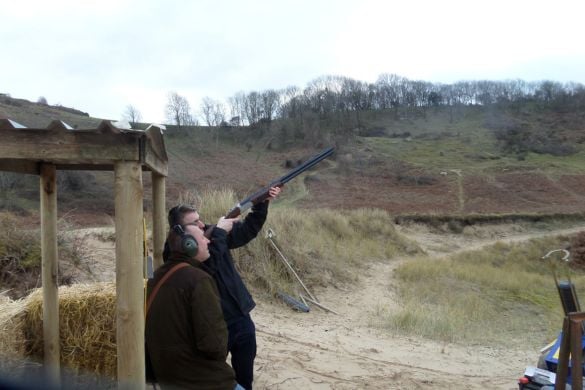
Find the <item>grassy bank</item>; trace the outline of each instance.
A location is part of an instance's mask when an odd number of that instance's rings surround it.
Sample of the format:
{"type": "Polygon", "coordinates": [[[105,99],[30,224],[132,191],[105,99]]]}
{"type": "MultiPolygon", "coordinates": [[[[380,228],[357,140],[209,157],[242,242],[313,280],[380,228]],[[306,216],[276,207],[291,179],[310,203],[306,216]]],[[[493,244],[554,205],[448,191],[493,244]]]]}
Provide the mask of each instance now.
{"type": "Polygon", "coordinates": [[[432,260],[426,257],[419,257],[405,263],[396,270],[400,308],[391,312],[381,307],[379,313],[380,324],[390,330],[410,334],[414,334],[439,340],[481,344],[518,342],[543,346],[558,334],[562,325],[562,308],[553,277],[553,269],[562,280],[570,276],[577,288],[577,292],[585,286],[585,273],[581,270],[570,269],[559,261],[545,261],[540,258],[550,250],[565,247],[568,241],[567,236],[535,240],[522,244],[507,244],[501,243],[476,251],[465,252],[439,260],[432,260]]]}
{"type": "MultiPolygon", "coordinates": [[[[391,216],[382,210],[366,209],[343,211],[325,209],[303,210],[287,206],[288,202],[284,199],[270,207],[268,218],[260,237],[244,247],[234,251],[234,256],[240,269],[247,280],[255,286],[271,294],[280,291],[294,294],[299,285],[289,272],[271,243],[264,235],[270,229],[276,234],[274,241],[291,264],[307,286],[338,284],[350,282],[357,278],[356,270],[365,262],[380,259],[388,259],[400,255],[421,253],[416,243],[410,241],[396,231],[391,216]]],[[[197,205],[204,220],[212,224],[237,202],[234,192],[230,190],[204,192],[200,194],[184,193],[180,201],[197,205]]],[[[290,197],[296,196],[294,192],[287,188],[290,197]]]]}

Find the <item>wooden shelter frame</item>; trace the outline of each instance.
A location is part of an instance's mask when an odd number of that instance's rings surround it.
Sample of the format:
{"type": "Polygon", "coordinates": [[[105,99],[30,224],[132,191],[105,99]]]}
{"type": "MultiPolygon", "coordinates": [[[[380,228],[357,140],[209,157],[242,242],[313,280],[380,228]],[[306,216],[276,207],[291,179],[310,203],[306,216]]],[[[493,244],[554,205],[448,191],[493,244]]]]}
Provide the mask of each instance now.
{"type": "Polygon", "coordinates": [[[28,128],[8,119],[0,119],[0,171],[40,175],[40,196],[43,314],[44,364],[47,380],[59,386],[61,373],[60,364],[58,284],[57,213],[57,183],[56,178],[58,170],[97,170],[114,171],[116,251],[116,293],[117,299],[116,326],[118,387],[125,389],[145,388],[144,339],[143,218],[143,192],[142,171],[150,171],[152,176],[152,196],[153,258],[155,267],[162,264],[162,255],[166,228],[165,193],[168,164],[162,126],[152,125],[145,130],[120,128],[108,121],[103,121],[94,129],[75,129],[61,121],[52,121],[47,128],[28,128]]]}

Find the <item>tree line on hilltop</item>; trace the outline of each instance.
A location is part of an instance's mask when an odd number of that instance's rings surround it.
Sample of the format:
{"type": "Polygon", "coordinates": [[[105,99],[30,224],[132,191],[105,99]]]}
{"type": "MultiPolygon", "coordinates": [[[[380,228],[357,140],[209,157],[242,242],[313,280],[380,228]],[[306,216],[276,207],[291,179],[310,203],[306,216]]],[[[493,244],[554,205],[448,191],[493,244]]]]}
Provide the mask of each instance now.
{"type": "MultiPolygon", "coordinates": [[[[341,76],[323,76],[309,82],[304,89],[292,86],[280,90],[270,89],[262,91],[238,92],[224,102],[208,97],[203,98],[199,106],[199,112],[195,115],[188,100],[176,92],[169,92],[166,108],[166,118],[169,124],[179,126],[196,126],[202,124],[208,126],[253,126],[260,123],[268,123],[277,119],[301,121],[305,115],[312,115],[325,120],[332,115],[355,115],[361,111],[386,110],[393,110],[396,116],[422,112],[429,107],[451,107],[461,105],[474,105],[487,106],[495,104],[504,104],[515,105],[534,102],[539,108],[580,110],[585,108],[585,85],[576,82],[562,83],[548,80],[533,82],[527,82],[519,79],[500,81],[481,80],[477,81],[461,81],[451,84],[445,84],[414,80],[392,74],[381,74],[373,84],[341,76]]],[[[133,106],[128,106],[125,115],[131,122],[136,122],[139,114],[133,106]]]]}

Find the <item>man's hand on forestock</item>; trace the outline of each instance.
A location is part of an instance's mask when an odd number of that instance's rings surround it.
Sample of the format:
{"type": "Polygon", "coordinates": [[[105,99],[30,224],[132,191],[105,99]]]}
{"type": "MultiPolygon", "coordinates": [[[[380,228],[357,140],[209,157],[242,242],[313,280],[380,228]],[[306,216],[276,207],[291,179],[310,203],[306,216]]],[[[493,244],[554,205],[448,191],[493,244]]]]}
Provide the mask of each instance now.
{"type": "Polygon", "coordinates": [[[227,219],[225,217],[221,217],[218,222],[216,226],[218,228],[220,228],[224,230],[228,233],[232,230],[234,222],[238,221],[239,217],[227,219]]]}
{"type": "Polygon", "coordinates": [[[269,198],[268,196],[267,200],[273,200],[279,195],[281,191],[281,187],[271,187],[269,190],[269,198]]]}

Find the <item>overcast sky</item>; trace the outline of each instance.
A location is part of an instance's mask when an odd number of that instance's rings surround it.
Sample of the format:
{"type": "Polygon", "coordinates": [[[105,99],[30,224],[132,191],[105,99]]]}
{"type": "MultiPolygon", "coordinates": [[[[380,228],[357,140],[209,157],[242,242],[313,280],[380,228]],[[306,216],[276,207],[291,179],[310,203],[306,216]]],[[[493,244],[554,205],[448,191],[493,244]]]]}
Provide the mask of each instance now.
{"type": "Polygon", "coordinates": [[[278,89],[293,85],[304,88],[308,82],[320,76],[339,75],[373,83],[381,73],[392,73],[414,80],[448,83],[464,80],[504,80],[508,79],[570,81],[585,83],[584,0],[497,0],[483,1],[461,0],[192,0],[19,0],[2,2],[0,26],[0,93],[35,101],[42,95],[52,104],[59,104],[84,111],[95,117],[120,120],[129,104],[137,108],[145,122],[165,122],[165,109],[168,93],[174,91],[187,98],[196,116],[203,96],[223,101],[239,91],[278,89]]]}

